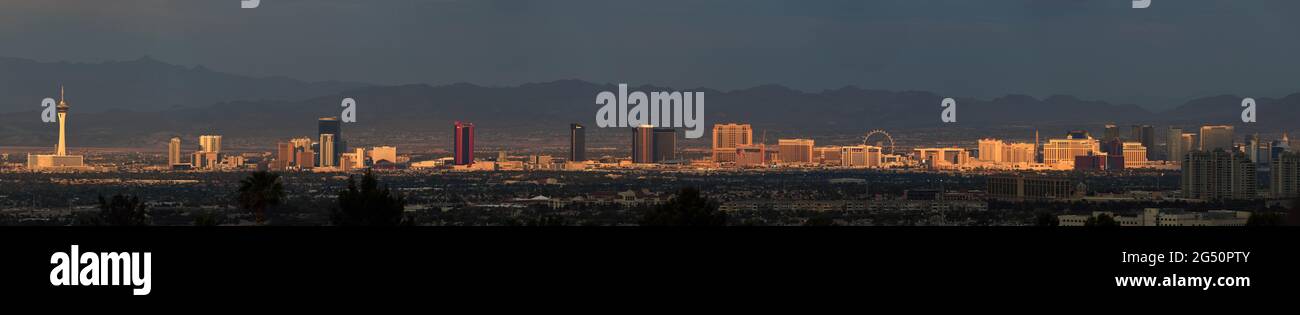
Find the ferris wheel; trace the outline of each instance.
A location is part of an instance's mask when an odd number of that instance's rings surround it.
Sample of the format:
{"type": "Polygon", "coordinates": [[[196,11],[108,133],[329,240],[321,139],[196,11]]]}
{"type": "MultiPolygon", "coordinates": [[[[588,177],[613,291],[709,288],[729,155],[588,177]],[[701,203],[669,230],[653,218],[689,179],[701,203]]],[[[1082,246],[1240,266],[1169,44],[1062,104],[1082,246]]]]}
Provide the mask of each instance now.
{"type": "Polygon", "coordinates": [[[887,146],[888,152],[887,154],[894,154],[894,140],[890,134],[885,131],[881,129],[870,130],[864,137],[863,142],[864,145],[879,146],[883,148],[886,148],[883,141],[877,142],[872,142],[873,136],[883,136],[885,140],[889,141],[887,146]]]}

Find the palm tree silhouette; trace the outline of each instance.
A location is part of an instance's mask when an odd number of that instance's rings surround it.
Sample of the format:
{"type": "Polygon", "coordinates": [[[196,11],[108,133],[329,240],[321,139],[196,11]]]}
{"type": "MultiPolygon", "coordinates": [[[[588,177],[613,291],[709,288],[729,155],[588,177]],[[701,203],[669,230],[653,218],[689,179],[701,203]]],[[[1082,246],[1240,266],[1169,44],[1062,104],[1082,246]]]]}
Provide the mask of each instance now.
{"type": "Polygon", "coordinates": [[[256,221],[259,225],[264,223],[267,209],[272,207],[279,206],[285,195],[282,182],[279,174],[273,173],[266,171],[258,171],[241,180],[240,183],[238,202],[241,208],[253,211],[256,217],[256,221]]]}

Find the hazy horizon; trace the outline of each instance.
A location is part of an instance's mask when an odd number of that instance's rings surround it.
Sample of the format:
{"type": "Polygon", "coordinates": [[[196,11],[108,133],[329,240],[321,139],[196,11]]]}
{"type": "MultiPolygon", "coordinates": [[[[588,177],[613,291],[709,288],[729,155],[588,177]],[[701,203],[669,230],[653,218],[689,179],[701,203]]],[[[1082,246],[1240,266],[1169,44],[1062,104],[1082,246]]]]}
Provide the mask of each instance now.
{"type": "Polygon", "coordinates": [[[347,81],[386,85],[421,83],[435,85],[463,82],[490,87],[573,79],[595,82],[732,90],[774,83],[802,91],[817,91],[849,86],[886,90],[920,90],[981,99],[1019,93],[1040,98],[1058,94],[1141,106],[1152,111],[1165,110],[1199,97],[1228,94],[1258,97],[1281,97],[1300,90],[1291,79],[1300,69],[1294,57],[1300,52],[1300,24],[1282,12],[1296,12],[1300,4],[1292,1],[1225,2],[1208,0],[1156,1],[1149,9],[1131,9],[1129,1],[1045,1],[1023,0],[979,1],[749,1],[739,4],[711,1],[426,1],[264,0],[258,9],[239,9],[237,0],[181,2],[159,0],[89,1],[15,0],[0,5],[0,42],[8,43],[6,56],[42,61],[95,62],[137,59],[146,55],[172,64],[205,67],[227,73],[255,76],[281,76],[309,81],[347,81]]]}

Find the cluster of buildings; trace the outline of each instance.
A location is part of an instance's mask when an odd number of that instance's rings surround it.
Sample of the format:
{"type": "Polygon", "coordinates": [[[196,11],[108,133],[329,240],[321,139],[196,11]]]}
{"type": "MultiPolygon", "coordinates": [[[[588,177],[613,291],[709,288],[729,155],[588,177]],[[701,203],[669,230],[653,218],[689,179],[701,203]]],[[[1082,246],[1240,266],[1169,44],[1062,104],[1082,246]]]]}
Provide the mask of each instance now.
{"type": "Polygon", "coordinates": [[[336,117],[323,117],[318,120],[318,132],[315,138],[307,137],[294,138],[287,141],[277,143],[275,155],[269,167],[276,170],[302,171],[309,170],[321,172],[338,171],[349,171],[368,167],[381,168],[395,168],[397,164],[403,162],[398,159],[396,147],[388,146],[380,146],[368,148],[359,147],[349,150],[347,142],[343,139],[341,121],[336,117]]]}
{"type": "Polygon", "coordinates": [[[711,161],[721,167],[729,166],[743,168],[786,166],[791,167],[814,166],[858,168],[882,168],[893,165],[901,165],[902,157],[885,151],[881,145],[817,146],[815,140],[800,138],[778,139],[776,145],[753,142],[753,128],[750,124],[728,123],[714,125],[712,138],[711,161]]]}
{"type": "MultiPolygon", "coordinates": [[[[879,131],[889,144],[868,142],[874,131],[859,145],[818,146],[815,140],[803,138],[778,138],[775,144],[754,141],[754,129],[747,123],[722,123],[713,125],[711,147],[705,159],[689,160],[679,154],[676,129],[643,125],[632,129],[631,157],[612,161],[592,161],[586,154],[585,126],[570,124],[568,156],[563,160],[547,155],[533,155],[522,161],[511,161],[503,152],[494,160],[475,160],[475,128],[473,123],[458,121],[454,124],[451,158],[410,163],[410,167],[461,170],[578,170],[602,167],[629,168],[654,168],[666,166],[701,168],[904,168],[973,170],[1067,170],[1100,171],[1139,168],[1181,170],[1181,197],[1204,200],[1272,198],[1294,198],[1300,195],[1300,158],[1291,148],[1288,136],[1268,142],[1253,134],[1238,143],[1232,125],[1203,125],[1195,134],[1171,125],[1162,144],[1157,141],[1154,126],[1134,125],[1126,138],[1115,124],[1106,124],[1102,138],[1095,138],[1086,131],[1073,131],[1041,143],[1036,131],[1033,143],[986,139],[979,140],[976,147],[914,147],[909,154],[896,154],[889,134],[879,131]]],[[[189,161],[184,161],[180,137],[168,141],[168,169],[224,170],[250,168],[284,170],[345,171],[369,167],[392,168],[409,163],[397,155],[395,146],[349,149],[338,117],[319,118],[316,137],[300,137],[277,143],[276,151],[269,156],[254,154],[224,154],[221,135],[201,135],[198,150],[189,154],[189,161]]],[[[998,198],[1061,198],[1079,195],[1083,188],[1064,180],[1018,176],[993,176],[989,181],[989,195],[998,198]]],[[[59,126],[59,141],[54,154],[29,154],[27,168],[36,171],[74,171],[94,169],[84,164],[84,156],[68,154],[66,146],[66,121],[69,107],[62,90],[56,107],[59,126]]]]}
{"type": "Polygon", "coordinates": [[[1104,214],[1113,218],[1118,225],[1123,226],[1245,226],[1251,215],[1250,211],[1213,210],[1202,212],[1194,212],[1178,209],[1146,208],[1139,215],[1131,216],[1119,216],[1111,212],[1096,211],[1088,215],[1058,215],[1059,226],[1084,226],[1089,219],[1094,219],[1104,214]]]}

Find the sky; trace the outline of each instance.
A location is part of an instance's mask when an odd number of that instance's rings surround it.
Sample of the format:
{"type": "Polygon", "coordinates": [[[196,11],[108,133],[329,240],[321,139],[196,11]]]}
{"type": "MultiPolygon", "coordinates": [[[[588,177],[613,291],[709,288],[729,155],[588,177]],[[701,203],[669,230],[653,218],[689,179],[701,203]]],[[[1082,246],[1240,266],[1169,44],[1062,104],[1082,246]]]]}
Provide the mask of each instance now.
{"type": "Polygon", "coordinates": [[[468,82],[483,85],[511,85],[567,79],[691,88],[739,89],[775,83],[811,92],[851,85],[871,89],[931,91],[949,96],[989,98],[1012,93],[1040,97],[1062,94],[1162,110],[1198,97],[1226,94],[1255,97],[1279,97],[1300,91],[1300,18],[1300,0],[1154,0],[1150,9],[1131,9],[1130,0],[899,0],[895,1],[761,0],[630,1],[626,0],[263,0],[257,9],[240,9],[238,0],[4,0],[0,5],[0,55],[48,61],[93,62],[137,59],[146,55],[166,62],[239,74],[389,84],[468,82]]]}

